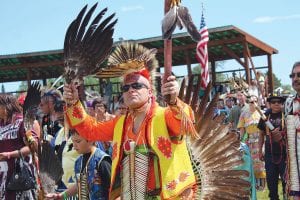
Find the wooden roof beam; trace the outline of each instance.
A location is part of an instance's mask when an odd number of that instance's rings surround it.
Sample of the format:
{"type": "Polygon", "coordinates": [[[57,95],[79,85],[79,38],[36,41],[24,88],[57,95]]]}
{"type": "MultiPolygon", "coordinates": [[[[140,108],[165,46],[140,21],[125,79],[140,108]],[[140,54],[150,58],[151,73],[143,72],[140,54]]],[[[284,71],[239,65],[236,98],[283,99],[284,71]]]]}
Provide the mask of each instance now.
{"type": "MultiPolygon", "coordinates": [[[[237,37],[235,38],[223,40],[219,40],[209,41],[208,43],[208,47],[223,45],[233,43],[239,43],[245,41],[245,38],[241,37],[237,37]]],[[[178,46],[173,46],[172,49],[173,52],[177,51],[181,51],[191,49],[196,49],[197,43],[192,43],[190,44],[178,46]]],[[[158,53],[163,53],[163,48],[159,48],[158,51],[158,53]]]]}
{"type": "Polygon", "coordinates": [[[57,60],[59,61],[52,61],[33,63],[25,63],[17,65],[9,65],[3,66],[1,67],[0,65],[0,70],[13,70],[18,69],[22,67],[30,68],[34,68],[47,67],[57,65],[62,65],[65,63],[61,60],[57,60]]]}
{"type": "Polygon", "coordinates": [[[241,60],[239,56],[234,53],[236,52],[234,52],[225,45],[223,45],[222,48],[224,51],[225,52],[234,59],[241,65],[245,68],[245,63],[241,60]]]}
{"type": "Polygon", "coordinates": [[[268,54],[273,54],[278,53],[278,50],[277,50],[262,42],[256,39],[249,35],[246,35],[245,37],[247,42],[255,46],[264,51],[268,54]]]}

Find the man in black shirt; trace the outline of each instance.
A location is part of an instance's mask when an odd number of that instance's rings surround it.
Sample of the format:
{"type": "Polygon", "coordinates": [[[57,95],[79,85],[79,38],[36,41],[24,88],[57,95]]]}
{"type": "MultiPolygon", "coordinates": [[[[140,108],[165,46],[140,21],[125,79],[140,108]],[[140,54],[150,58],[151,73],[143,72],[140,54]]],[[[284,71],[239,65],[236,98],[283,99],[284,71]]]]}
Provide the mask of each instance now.
{"type": "Polygon", "coordinates": [[[258,125],[258,129],[260,130],[259,147],[259,151],[260,159],[265,161],[265,165],[267,180],[267,184],[269,191],[269,198],[272,200],[279,200],[278,191],[278,186],[279,174],[282,181],[283,192],[285,187],[284,175],[286,164],[285,165],[286,160],[285,139],[285,135],[283,131],[285,126],[284,116],[283,109],[284,98],[279,96],[270,96],[267,100],[271,108],[265,112],[267,120],[272,124],[274,129],[270,130],[273,127],[266,126],[266,121],[261,118],[258,125]],[[262,149],[264,141],[265,139],[265,149],[264,156],[262,149]]]}

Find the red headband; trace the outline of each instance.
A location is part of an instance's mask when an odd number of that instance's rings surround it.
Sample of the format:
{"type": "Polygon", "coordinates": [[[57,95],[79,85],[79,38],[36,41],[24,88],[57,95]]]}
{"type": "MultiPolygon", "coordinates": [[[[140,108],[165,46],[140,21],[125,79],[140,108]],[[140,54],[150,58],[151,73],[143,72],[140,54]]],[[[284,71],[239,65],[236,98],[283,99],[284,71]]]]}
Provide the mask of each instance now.
{"type": "Polygon", "coordinates": [[[134,74],[138,74],[143,76],[144,77],[148,80],[150,81],[150,75],[149,71],[145,68],[142,69],[136,72],[134,72],[134,74]]]}
{"type": "Polygon", "coordinates": [[[150,83],[151,81],[150,74],[148,70],[145,68],[144,68],[140,70],[135,72],[130,73],[125,76],[124,80],[125,82],[125,80],[128,81],[128,79],[133,79],[134,76],[131,75],[140,75],[147,79],[150,83]]]}

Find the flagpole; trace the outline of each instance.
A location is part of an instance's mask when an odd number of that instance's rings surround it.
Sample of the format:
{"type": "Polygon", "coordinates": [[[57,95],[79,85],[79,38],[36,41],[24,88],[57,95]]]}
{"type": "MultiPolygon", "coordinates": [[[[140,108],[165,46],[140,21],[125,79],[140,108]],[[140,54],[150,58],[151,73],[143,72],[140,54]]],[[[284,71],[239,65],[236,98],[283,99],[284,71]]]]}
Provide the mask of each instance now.
{"type": "MultiPolygon", "coordinates": [[[[164,42],[164,73],[163,80],[165,83],[167,79],[172,73],[172,39],[165,39],[164,42]]],[[[165,14],[169,11],[171,3],[171,0],[165,0],[164,7],[164,14],[165,14]]],[[[169,103],[170,101],[170,95],[168,95],[164,97],[166,102],[169,103]]]]}

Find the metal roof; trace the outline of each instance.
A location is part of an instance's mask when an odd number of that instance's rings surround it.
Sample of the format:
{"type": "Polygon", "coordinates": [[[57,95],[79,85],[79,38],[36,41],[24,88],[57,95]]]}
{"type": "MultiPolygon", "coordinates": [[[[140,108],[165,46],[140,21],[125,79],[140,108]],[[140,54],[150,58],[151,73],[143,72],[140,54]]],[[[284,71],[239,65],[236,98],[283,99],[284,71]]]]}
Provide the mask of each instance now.
{"type": "MultiPolygon", "coordinates": [[[[0,82],[5,82],[31,80],[53,78],[60,76],[63,72],[63,50],[54,50],[52,51],[47,51],[7,55],[0,56],[0,82]]],[[[209,42],[208,44],[209,60],[218,61],[232,59],[234,58],[224,51],[224,48],[231,50],[236,55],[240,58],[244,58],[243,51],[245,44],[248,44],[252,57],[256,56],[277,54],[279,51],[238,28],[231,25],[227,26],[208,29],[209,33],[209,42]]],[[[187,33],[180,33],[178,34],[174,34],[172,38],[173,48],[172,47],[173,55],[172,62],[173,66],[185,65],[187,62],[186,57],[188,56],[191,64],[197,63],[195,56],[195,51],[197,43],[193,41],[187,33]]],[[[148,48],[157,48],[158,50],[157,58],[160,66],[163,66],[163,50],[164,42],[160,36],[158,37],[147,38],[138,40],[132,40],[143,45],[148,48]]],[[[119,43],[119,40],[115,45],[119,43]]]]}

